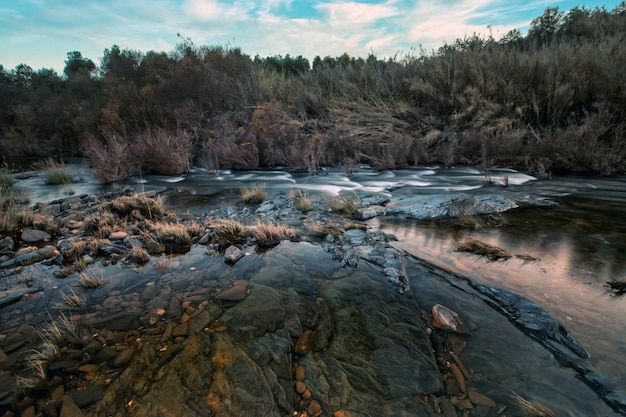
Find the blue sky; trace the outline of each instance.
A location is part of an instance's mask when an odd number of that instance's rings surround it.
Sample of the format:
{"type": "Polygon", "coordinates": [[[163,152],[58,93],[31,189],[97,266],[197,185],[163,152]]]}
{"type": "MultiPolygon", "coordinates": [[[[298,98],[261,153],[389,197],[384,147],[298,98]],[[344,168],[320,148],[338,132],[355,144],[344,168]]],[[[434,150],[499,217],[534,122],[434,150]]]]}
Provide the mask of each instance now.
{"type": "Polygon", "coordinates": [[[346,51],[350,56],[365,57],[371,52],[380,58],[419,52],[420,47],[428,50],[436,49],[444,43],[473,33],[488,34],[490,29],[495,38],[499,39],[511,29],[518,28],[525,34],[532,19],[542,14],[547,7],[558,6],[562,12],[577,6],[586,7],[604,6],[609,10],[614,9],[621,0],[591,1],[495,0],[256,0],[0,0],[0,63],[8,70],[21,63],[29,64],[33,69],[52,68],[62,73],[67,52],[77,50],[99,65],[104,49],[116,44],[121,47],[142,51],[171,51],[179,41],[177,33],[192,39],[198,45],[228,45],[240,47],[244,53],[251,55],[302,55],[311,60],[316,56],[339,56],[346,51]]]}

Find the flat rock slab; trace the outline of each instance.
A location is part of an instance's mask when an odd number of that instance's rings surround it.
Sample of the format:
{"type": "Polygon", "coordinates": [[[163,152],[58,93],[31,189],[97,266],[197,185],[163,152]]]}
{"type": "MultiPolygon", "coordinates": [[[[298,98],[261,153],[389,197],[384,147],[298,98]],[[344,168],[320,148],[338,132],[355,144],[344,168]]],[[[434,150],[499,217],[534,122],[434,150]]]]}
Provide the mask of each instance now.
{"type": "Polygon", "coordinates": [[[50,234],[44,231],[35,229],[25,228],[21,235],[21,240],[27,243],[36,243],[50,240],[51,236],[50,234]]]}

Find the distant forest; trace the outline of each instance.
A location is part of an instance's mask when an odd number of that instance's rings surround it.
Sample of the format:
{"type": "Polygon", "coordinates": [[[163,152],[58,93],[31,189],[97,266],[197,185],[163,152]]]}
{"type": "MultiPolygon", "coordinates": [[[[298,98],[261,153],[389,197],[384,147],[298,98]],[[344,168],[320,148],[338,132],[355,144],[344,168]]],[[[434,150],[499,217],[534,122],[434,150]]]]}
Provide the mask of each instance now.
{"type": "Polygon", "coordinates": [[[62,75],[50,69],[35,70],[23,63],[11,70],[0,65],[0,152],[4,158],[24,156],[86,156],[103,182],[114,182],[143,171],[172,175],[184,173],[192,164],[212,170],[225,168],[246,169],[281,166],[317,173],[322,166],[342,166],[348,170],[363,162],[381,170],[420,164],[469,164],[483,167],[508,166],[539,174],[558,169],[610,173],[626,171],[626,1],[613,10],[576,8],[564,13],[554,6],[533,20],[526,36],[514,29],[498,41],[491,36],[470,35],[432,51],[414,51],[383,60],[372,54],[363,59],[349,56],[315,58],[312,63],[301,56],[252,57],[233,46],[200,46],[183,36],[173,52],[128,50],[114,45],[104,51],[99,65],[76,50],[68,53],[62,75]]]}

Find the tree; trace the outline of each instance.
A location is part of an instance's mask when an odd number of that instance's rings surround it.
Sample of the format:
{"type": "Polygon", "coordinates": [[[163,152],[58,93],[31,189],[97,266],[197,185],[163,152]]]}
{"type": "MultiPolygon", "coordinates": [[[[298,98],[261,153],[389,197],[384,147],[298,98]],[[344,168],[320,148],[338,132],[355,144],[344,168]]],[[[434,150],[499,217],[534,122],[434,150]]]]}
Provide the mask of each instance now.
{"type": "Polygon", "coordinates": [[[126,49],[121,50],[119,46],[114,44],[110,50],[105,48],[103,57],[101,60],[101,71],[104,76],[128,81],[139,79],[138,71],[142,57],[142,53],[126,49]]]}
{"type": "Polygon", "coordinates": [[[96,68],[96,66],[92,60],[88,58],[84,58],[80,51],[73,51],[67,53],[67,59],[65,60],[65,64],[64,73],[68,79],[73,77],[79,74],[83,74],[89,77],[96,68]]]}
{"type": "Polygon", "coordinates": [[[543,15],[532,20],[528,36],[532,39],[537,40],[539,44],[549,44],[556,34],[563,20],[563,13],[559,11],[558,5],[557,7],[549,7],[544,11],[543,15]]]}
{"type": "Polygon", "coordinates": [[[16,66],[13,72],[13,77],[16,83],[21,86],[28,86],[31,84],[33,75],[33,69],[27,65],[22,63],[16,66]]]}

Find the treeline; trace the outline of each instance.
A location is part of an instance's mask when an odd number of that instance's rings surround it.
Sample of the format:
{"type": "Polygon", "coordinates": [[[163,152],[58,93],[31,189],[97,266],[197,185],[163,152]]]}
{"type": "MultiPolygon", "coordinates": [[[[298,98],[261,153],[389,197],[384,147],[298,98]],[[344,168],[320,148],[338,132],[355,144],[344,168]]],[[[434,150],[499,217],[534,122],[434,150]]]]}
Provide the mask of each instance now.
{"type": "Polygon", "coordinates": [[[93,164],[104,182],[116,181],[140,171],[179,175],[195,163],[209,169],[284,166],[316,173],[320,167],[342,164],[348,169],[359,163],[370,163],[378,169],[390,169],[409,164],[472,164],[487,167],[497,164],[537,172],[555,169],[588,170],[606,174],[626,170],[626,47],[626,1],[613,10],[576,8],[565,13],[551,7],[533,21],[527,35],[514,29],[501,39],[471,35],[430,52],[422,51],[381,61],[373,54],[364,59],[348,56],[315,58],[312,63],[300,56],[249,57],[238,48],[221,46],[198,46],[184,37],[173,52],[141,52],[113,46],[105,50],[99,66],[76,50],[68,54],[62,76],[49,69],[34,70],[24,63],[9,71],[0,66],[0,151],[3,156],[85,155],[93,164]]]}

